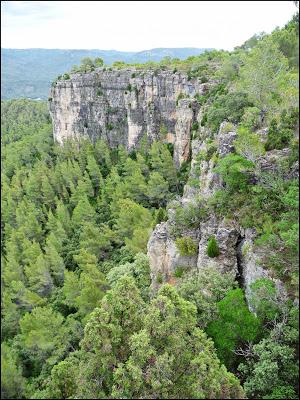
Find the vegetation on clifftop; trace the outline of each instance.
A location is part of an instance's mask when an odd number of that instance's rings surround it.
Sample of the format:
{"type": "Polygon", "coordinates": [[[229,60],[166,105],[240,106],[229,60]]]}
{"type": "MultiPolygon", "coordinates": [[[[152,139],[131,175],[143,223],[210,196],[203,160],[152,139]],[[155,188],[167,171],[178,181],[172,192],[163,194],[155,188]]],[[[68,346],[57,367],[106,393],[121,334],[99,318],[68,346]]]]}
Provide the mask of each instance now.
{"type": "MultiPolygon", "coordinates": [[[[198,247],[185,231],[197,228],[212,211],[222,218],[232,218],[243,227],[255,228],[258,233],[256,244],[264,255],[262,265],[284,282],[288,296],[280,296],[272,280],[260,279],[251,287],[256,313],[249,311],[242,291],[232,273],[221,273],[209,266],[189,271],[179,266],[168,284],[157,274],[158,293],[151,292],[150,267],[146,252],[148,238],[156,223],[166,220],[166,206],[182,193],[182,188],[187,179],[187,166],[176,171],[170,148],[160,140],[128,154],[124,147],[110,149],[105,141],[68,141],[61,147],[54,143],[46,104],[25,100],[2,102],[2,205],[1,209],[2,291],[1,393],[3,398],[65,399],[70,398],[266,398],[298,398],[298,295],[298,184],[292,172],[298,160],[297,148],[298,110],[297,65],[298,16],[281,29],[277,29],[270,35],[255,36],[233,52],[212,52],[183,61],[166,59],[152,67],[187,72],[189,79],[210,80],[214,83],[204,96],[197,98],[202,107],[203,117],[201,124],[193,125],[195,139],[208,130],[209,151],[199,155],[199,162],[213,160],[224,187],[206,202],[175,209],[173,229],[177,247],[182,256],[194,256],[198,247]],[[224,120],[226,133],[238,128],[233,152],[223,157],[216,155],[214,136],[224,120]],[[270,151],[278,157],[274,170],[263,171],[258,161],[270,151]],[[261,141],[259,131],[265,129],[266,137],[261,141]],[[282,149],[286,149],[286,156],[280,156],[282,149]]],[[[221,251],[213,235],[207,242],[207,254],[216,261],[221,251]]],[[[139,71],[153,65],[133,66],[139,71]]],[[[120,63],[113,68],[123,68],[120,63]]]]}

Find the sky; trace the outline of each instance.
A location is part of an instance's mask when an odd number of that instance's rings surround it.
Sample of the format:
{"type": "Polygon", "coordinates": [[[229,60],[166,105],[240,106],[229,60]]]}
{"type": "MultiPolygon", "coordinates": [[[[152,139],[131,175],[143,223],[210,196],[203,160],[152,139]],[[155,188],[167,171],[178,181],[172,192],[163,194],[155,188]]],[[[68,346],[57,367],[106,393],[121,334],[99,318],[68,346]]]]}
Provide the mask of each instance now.
{"type": "Polygon", "coordinates": [[[211,48],[231,50],[236,46],[240,45],[254,34],[262,31],[269,33],[277,26],[282,27],[297,10],[292,1],[132,1],[1,1],[1,48],[48,48],[71,49],[93,49],[129,51],[138,51],[160,47],[186,47],[211,48]]]}

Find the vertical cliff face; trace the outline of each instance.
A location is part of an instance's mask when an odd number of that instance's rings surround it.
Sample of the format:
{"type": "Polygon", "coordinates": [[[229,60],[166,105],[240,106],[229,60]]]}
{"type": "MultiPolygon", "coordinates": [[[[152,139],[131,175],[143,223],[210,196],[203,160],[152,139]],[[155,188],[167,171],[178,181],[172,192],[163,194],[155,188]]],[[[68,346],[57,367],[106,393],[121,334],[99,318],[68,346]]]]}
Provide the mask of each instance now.
{"type": "MultiPolygon", "coordinates": [[[[202,117],[197,97],[203,95],[212,83],[202,85],[195,79],[189,79],[185,74],[168,71],[143,71],[130,69],[110,70],[100,69],[84,75],[72,74],[71,79],[57,81],[51,89],[50,110],[53,120],[54,138],[61,144],[69,138],[87,137],[94,141],[99,138],[104,139],[112,148],[123,144],[128,150],[136,148],[145,137],[151,142],[159,140],[174,144],[174,160],[177,166],[191,157],[190,177],[184,188],[183,197],[177,201],[177,207],[183,208],[194,207],[201,207],[201,202],[207,202],[218,190],[222,189],[222,183],[219,176],[215,171],[217,160],[234,151],[234,141],[237,137],[236,127],[226,122],[222,123],[218,132],[214,134],[201,126],[195,139],[191,140],[191,133],[194,122],[200,126],[202,117]]],[[[177,267],[198,270],[208,265],[222,272],[232,271],[244,287],[247,300],[251,310],[251,284],[256,280],[269,275],[260,264],[260,255],[254,245],[255,231],[242,229],[236,221],[218,217],[212,212],[191,229],[180,232],[180,237],[190,237],[197,246],[197,252],[191,256],[181,256],[175,244],[174,221],[175,210],[170,207],[169,212],[169,220],[156,226],[148,243],[148,254],[150,262],[152,283],[153,288],[157,288],[162,282],[172,282],[177,267]],[[210,259],[207,253],[208,239],[213,236],[217,239],[220,254],[210,259]]],[[[275,169],[278,158],[284,157],[287,149],[270,151],[259,160],[258,168],[266,171],[275,169]]],[[[260,132],[263,141],[266,132],[260,132]]],[[[277,286],[281,284],[276,281],[277,286]]]]}
{"type": "Polygon", "coordinates": [[[71,75],[71,79],[57,81],[52,87],[50,97],[50,111],[53,121],[54,137],[60,144],[69,138],[88,137],[93,141],[99,138],[105,139],[112,148],[121,144],[129,150],[138,146],[145,134],[150,142],[157,139],[163,139],[168,142],[174,143],[174,158],[177,165],[188,159],[190,146],[190,129],[197,116],[198,104],[193,97],[205,93],[208,84],[201,84],[195,79],[188,80],[186,75],[169,71],[144,71],[129,69],[115,70],[110,71],[101,69],[84,75],[78,74],[71,75]]]}

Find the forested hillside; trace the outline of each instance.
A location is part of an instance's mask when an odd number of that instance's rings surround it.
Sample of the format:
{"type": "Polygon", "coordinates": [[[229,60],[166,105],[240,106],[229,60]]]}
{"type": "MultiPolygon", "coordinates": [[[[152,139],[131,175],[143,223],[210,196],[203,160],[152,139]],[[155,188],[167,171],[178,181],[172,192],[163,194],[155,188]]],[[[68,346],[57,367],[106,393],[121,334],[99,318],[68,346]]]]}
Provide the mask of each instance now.
{"type": "MultiPolygon", "coordinates": [[[[69,140],[60,146],[53,142],[52,129],[47,104],[23,99],[3,101],[1,118],[2,164],[1,250],[2,254],[1,395],[6,399],[135,398],[294,399],[298,398],[298,181],[297,177],[298,155],[298,15],[283,28],[275,30],[271,35],[255,36],[233,52],[214,52],[182,61],[168,59],[155,66],[157,70],[165,68],[185,71],[188,76],[215,82],[206,94],[197,98],[202,111],[202,120],[191,128],[191,138],[207,144],[194,160],[188,160],[177,170],[173,160],[173,145],[165,143],[163,130],[160,139],[151,144],[145,139],[138,148],[128,153],[124,147],[110,149],[105,141],[69,140]],[[258,233],[255,245],[263,255],[262,264],[272,277],[257,280],[252,286],[251,312],[246,301],[243,282],[230,272],[221,272],[205,265],[188,270],[179,267],[167,284],[159,274],[152,285],[146,244],[156,224],[173,217],[176,245],[182,256],[195,254],[195,243],[181,232],[206,222],[211,213],[226,219],[233,219],[245,229],[254,228],[258,233]],[[172,205],[183,195],[185,184],[198,191],[201,162],[211,162],[223,185],[207,202],[199,201],[197,207],[173,209],[172,205]],[[232,152],[220,158],[214,137],[221,126],[228,133],[236,126],[237,135],[232,152]],[[270,154],[275,160],[275,168],[262,170],[258,160],[267,160],[270,154]],[[280,279],[282,292],[273,283],[280,279]]],[[[207,256],[214,260],[220,253],[216,239],[210,236],[207,247],[207,256]]],[[[82,73],[96,67],[90,62],[77,69],[82,73]]],[[[139,69],[154,67],[147,65],[135,65],[139,69]]],[[[66,74],[58,79],[69,80],[70,76],[66,74]]],[[[115,68],[124,68],[120,62],[115,68]]]]}

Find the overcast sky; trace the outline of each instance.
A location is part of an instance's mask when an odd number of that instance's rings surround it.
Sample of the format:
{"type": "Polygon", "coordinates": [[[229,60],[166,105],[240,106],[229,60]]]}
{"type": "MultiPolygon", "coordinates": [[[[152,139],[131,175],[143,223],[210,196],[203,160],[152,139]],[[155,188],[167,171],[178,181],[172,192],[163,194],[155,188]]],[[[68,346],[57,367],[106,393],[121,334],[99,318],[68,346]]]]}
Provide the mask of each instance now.
{"type": "Polygon", "coordinates": [[[234,47],[241,44],[255,33],[263,31],[269,33],[277,26],[283,26],[297,10],[292,1],[176,1],[172,2],[156,1],[9,1],[1,1],[1,8],[1,46],[7,48],[113,49],[127,51],[137,51],[159,47],[189,47],[226,49],[230,51],[234,47]]]}

